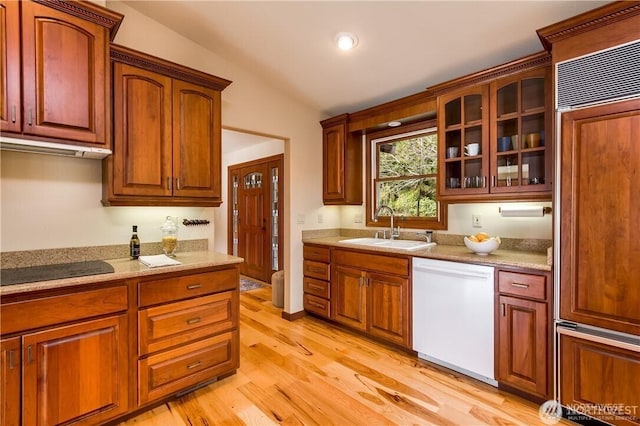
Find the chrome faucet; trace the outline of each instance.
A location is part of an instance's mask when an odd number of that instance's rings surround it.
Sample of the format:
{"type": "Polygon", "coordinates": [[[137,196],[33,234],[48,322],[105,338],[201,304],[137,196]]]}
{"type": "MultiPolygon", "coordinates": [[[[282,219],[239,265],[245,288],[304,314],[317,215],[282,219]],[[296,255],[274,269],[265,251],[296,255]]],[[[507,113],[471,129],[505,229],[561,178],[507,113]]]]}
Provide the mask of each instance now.
{"type": "Polygon", "coordinates": [[[392,240],[400,236],[400,226],[398,226],[397,231],[394,227],[394,214],[395,216],[394,210],[390,207],[386,205],[380,205],[377,209],[374,215],[374,222],[378,222],[378,218],[382,210],[388,211],[390,218],[390,239],[392,240]]]}

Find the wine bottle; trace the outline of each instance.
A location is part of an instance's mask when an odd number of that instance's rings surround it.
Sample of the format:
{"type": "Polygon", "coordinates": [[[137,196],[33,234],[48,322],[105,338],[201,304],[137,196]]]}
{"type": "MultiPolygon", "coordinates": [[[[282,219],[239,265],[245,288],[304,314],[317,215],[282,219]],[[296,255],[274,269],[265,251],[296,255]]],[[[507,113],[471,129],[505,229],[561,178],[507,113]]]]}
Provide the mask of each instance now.
{"type": "Polygon", "coordinates": [[[138,259],[138,258],[140,254],[140,241],[137,234],[137,227],[135,224],[133,227],[133,233],[130,240],[130,257],[133,259],[138,259]]]}

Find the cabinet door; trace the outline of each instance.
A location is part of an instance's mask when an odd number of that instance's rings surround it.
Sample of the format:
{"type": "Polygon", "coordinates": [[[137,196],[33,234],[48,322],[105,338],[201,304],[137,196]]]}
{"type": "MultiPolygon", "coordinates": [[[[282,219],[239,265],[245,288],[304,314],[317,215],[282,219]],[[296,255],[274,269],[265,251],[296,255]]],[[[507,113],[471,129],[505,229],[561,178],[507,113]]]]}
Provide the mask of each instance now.
{"type": "Polygon", "coordinates": [[[72,140],[110,147],[110,91],[108,61],[108,30],[101,26],[30,1],[21,1],[22,18],[23,126],[23,133],[67,140],[72,140]]]}
{"type": "Polygon", "coordinates": [[[338,266],[334,266],[332,273],[331,292],[332,318],[336,321],[360,330],[366,331],[367,302],[366,304],[366,274],[360,270],[338,266]]]}
{"type": "Polygon", "coordinates": [[[172,196],[172,132],[171,128],[172,118],[172,87],[171,78],[132,66],[116,62],[113,67],[114,77],[114,107],[113,190],[116,195],[168,196],[172,196]]]}
{"type": "Polygon", "coordinates": [[[498,381],[518,388],[528,392],[545,398],[549,398],[548,379],[549,367],[547,362],[548,346],[548,307],[547,303],[531,301],[512,297],[500,296],[499,300],[500,304],[497,367],[498,381]]]}
{"type": "Polygon", "coordinates": [[[412,333],[410,331],[409,304],[409,284],[408,279],[384,274],[369,273],[367,279],[368,301],[369,305],[368,310],[369,333],[371,334],[407,347],[411,347],[410,337],[412,333]]]}
{"type": "Polygon", "coordinates": [[[0,408],[0,424],[8,426],[20,424],[21,402],[21,346],[20,337],[2,340],[0,342],[0,388],[2,391],[2,404],[0,408]]]}
{"type": "Polygon", "coordinates": [[[439,194],[445,196],[461,196],[488,193],[489,161],[490,152],[489,147],[489,85],[482,85],[439,97],[438,102],[439,174],[439,194]]]}
{"type": "Polygon", "coordinates": [[[19,2],[12,0],[1,0],[0,5],[0,117],[0,130],[4,132],[21,132],[20,72],[20,55],[19,2]]]}
{"type": "Polygon", "coordinates": [[[551,77],[550,66],[519,74],[496,81],[491,84],[491,139],[490,143],[491,159],[491,193],[535,192],[551,192],[552,170],[552,149],[550,129],[551,93],[550,95],[551,77]]]}
{"type": "Polygon", "coordinates": [[[178,80],[173,80],[173,170],[175,181],[173,195],[177,196],[207,198],[221,201],[221,92],[178,80]]]}
{"type": "Polygon", "coordinates": [[[561,334],[559,346],[560,401],[563,405],[586,409],[589,415],[615,425],[640,425],[640,356],[639,352],[608,345],[603,342],[596,342],[561,334]]]}
{"type": "Polygon", "coordinates": [[[129,362],[126,315],[120,315],[25,335],[23,339],[23,425],[51,425],[77,421],[81,424],[97,424],[127,411],[128,407],[128,393],[130,386],[128,382],[129,362]]]}
{"type": "Polygon", "coordinates": [[[323,199],[325,203],[339,202],[345,200],[345,157],[344,155],[346,147],[346,123],[340,123],[323,129],[323,162],[324,166],[323,173],[323,199]]]}
{"type": "Polygon", "coordinates": [[[640,170],[640,100],[633,100],[563,113],[562,120],[560,259],[561,276],[560,283],[560,314],[563,319],[640,336],[640,279],[640,241],[637,236],[640,225],[640,198],[638,194],[638,174],[640,170]]]}

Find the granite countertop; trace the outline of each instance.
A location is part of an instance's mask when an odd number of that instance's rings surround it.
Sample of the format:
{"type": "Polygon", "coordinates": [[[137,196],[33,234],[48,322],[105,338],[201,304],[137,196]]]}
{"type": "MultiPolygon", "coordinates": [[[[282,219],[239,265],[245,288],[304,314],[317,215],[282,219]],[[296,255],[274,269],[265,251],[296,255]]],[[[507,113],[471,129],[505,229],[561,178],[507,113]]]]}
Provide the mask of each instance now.
{"type": "Polygon", "coordinates": [[[0,296],[42,290],[74,286],[118,280],[122,280],[172,272],[187,271],[202,268],[242,263],[244,259],[237,257],[217,252],[204,251],[178,253],[175,258],[182,264],[171,266],[150,268],[144,265],[137,260],[125,259],[104,260],[114,268],[113,273],[43,281],[12,285],[0,287],[0,296]]]}
{"type": "Polygon", "coordinates": [[[486,256],[477,255],[464,246],[454,245],[438,245],[423,249],[413,250],[406,250],[390,248],[358,245],[347,243],[341,243],[340,240],[348,239],[354,237],[344,236],[329,236],[317,238],[303,238],[303,243],[309,243],[376,252],[382,252],[406,255],[417,257],[428,258],[478,264],[493,266],[502,266],[524,268],[546,271],[551,271],[552,267],[547,262],[547,258],[546,254],[500,249],[486,256]]]}

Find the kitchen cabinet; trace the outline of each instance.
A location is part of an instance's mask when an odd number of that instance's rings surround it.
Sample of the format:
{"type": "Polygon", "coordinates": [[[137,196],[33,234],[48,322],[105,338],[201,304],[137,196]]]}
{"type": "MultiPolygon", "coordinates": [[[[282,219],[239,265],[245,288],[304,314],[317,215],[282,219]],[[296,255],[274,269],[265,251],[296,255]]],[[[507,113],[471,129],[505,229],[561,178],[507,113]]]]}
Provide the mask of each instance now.
{"type": "Polygon", "coordinates": [[[541,402],[547,400],[552,396],[551,385],[552,364],[551,359],[552,333],[551,320],[551,274],[520,270],[496,269],[496,304],[498,308],[496,314],[496,343],[497,347],[496,366],[496,377],[500,386],[518,390],[541,402]]]}
{"type": "Polygon", "coordinates": [[[238,333],[239,283],[238,270],[234,268],[205,273],[141,281],[138,285],[139,302],[138,321],[138,372],[139,376],[138,403],[142,405],[237,369],[239,365],[239,337],[238,333]]]}
{"type": "Polygon", "coordinates": [[[221,92],[230,82],[226,80],[159,59],[121,46],[112,45],[114,85],[114,138],[113,155],[103,161],[103,205],[157,205],[218,206],[222,203],[221,172],[221,92]]]}
{"type": "Polygon", "coordinates": [[[305,244],[303,248],[303,306],[306,311],[327,318],[331,318],[331,284],[330,248],[315,245],[305,244]]]}
{"type": "Polygon", "coordinates": [[[325,205],[359,205],[363,204],[362,183],[362,141],[360,132],[352,134],[348,132],[348,113],[321,122],[323,129],[323,201],[325,205]]]}
{"type": "Polygon", "coordinates": [[[2,92],[0,130],[21,137],[53,139],[63,143],[76,143],[105,148],[111,147],[109,43],[123,16],[89,2],[25,1],[4,1],[0,3],[3,42],[1,50],[2,72],[6,79],[3,85],[7,90],[2,92]]]}
{"type": "Polygon", "coordinates": [[[61,294],[45,294],[33,299],[3,303],[2,334],[13,334],[17,336],[3,341],[3,382],[7,382],[13,391],[3,392],[3,405],[12,407],[2,416],[21,416],[23,425],[70,423],[97,424],[125,413],[129,408],[129,380],[128,321],[126,313],[128,305],[127,288],[121,281],[90,290],[61,294]],[[21,371],[20,379],[12,375],[21,371]]]}
{"type": "Polygon", "coordinates": [[[333,249],[331,261],[331,302],[332,306],[331,317],[334,321],[367,333],[376,337],[411,349],[410,309],[409,258],[337,249],[333,249]]]}
{"type": "Polygon", "coordinates": [[[21,344],[19,336],[14,338],[0,340],[0,389],[2,389],[2,404],[0,407],[0,425],[19,425],[21,415],[20,411],[21,389],[21,344]]]}
{"type": "Polygon", "coordinates": [[[640,425],[639,405],[640,397],[640,353],[635,350],[620,347],[618,343],[606,340],[592,341],[569,335],[560,335],[559,344],[559,388],[562,405],[575,407],[577,411],[599,419],[608,423],[619,425],[640,425]]]}
{"type": "Polygon", "coordinates": [[[552,175],[552,138],[550,133],[551,109],[549,56],[543,52],[463,78],[458,83],[450,82],[432,88],[438,93],[439,183],[439,197],[445,201],[550,199],[552,175]]]}

